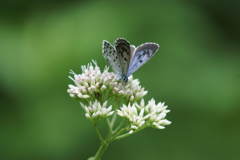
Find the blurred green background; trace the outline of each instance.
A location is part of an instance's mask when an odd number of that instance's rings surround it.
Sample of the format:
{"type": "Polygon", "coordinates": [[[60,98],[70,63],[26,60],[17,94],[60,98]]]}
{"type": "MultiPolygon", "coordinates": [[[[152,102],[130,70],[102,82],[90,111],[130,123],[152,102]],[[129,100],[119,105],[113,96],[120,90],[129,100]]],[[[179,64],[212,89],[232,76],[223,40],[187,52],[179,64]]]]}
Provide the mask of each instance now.
{"type": "Polygon", "coordinates": [[[187,160],[213,160],[240,159],[240,16],[239,1],[219,1],[215,0],[191,1],[156,1],[150,0],[126,1],[68,1],[64,0],[32,1],[2,0],[0,4],[0,123],[0,160],[36,159],[65,160],[84,160],[96,153],[99,147],[100,143],[92,125],[84,116],[84,112],[78,103],[67,95],[68,84],[74,84],[68,77],[71,68],[76,73],[81,73],[81,65],[85,65],[95,59],[102,70],[107,63],[102,54],[102,40],[107,40],[112,43],[119,37],[123,37],[136,46],[146,42],[156,42],[161,46],[156,55],[138,71],[134,75],[148,91],[145,101],[155,98],[157,102],[165,102],[171,112],[165,117],[173,123],[164,130],[146,129],[124,139],[112,142],[103,156],[101,160],[126,160],[130,159],[147,160],[187,160]]]}

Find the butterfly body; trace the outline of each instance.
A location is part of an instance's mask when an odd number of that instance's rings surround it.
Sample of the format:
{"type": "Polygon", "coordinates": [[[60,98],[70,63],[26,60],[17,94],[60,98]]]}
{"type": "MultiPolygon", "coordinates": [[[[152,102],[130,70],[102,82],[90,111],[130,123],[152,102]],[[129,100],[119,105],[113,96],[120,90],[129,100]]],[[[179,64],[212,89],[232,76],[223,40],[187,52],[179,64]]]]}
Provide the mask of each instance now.
{"type": "Polygon", "coordinates": [[[125,82],[129,81],[128,80],[128,77],[134,73],[137,70],[144,64],[155,54],[159,47],[159,45],[155,43],[146,43],[141,45],[136,48],[134,45],[130,45],[130,44],[126,39],[122,38],[118,38],[114,43],[114,48],[108,41],[104,40],[103,43],[103,55],[105,59],[106,59],[113,70],[118,76],[120,81],[121,80],[125,82]]]}

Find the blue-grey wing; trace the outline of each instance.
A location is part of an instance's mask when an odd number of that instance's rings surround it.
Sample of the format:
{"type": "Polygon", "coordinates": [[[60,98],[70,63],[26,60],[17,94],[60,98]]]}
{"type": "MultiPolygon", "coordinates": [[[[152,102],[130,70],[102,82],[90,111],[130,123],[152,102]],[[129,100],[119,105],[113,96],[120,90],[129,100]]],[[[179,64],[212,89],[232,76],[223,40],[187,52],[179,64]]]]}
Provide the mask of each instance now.
{"type": "Polygon", "coordinates": [[[122,74],[122,70],[119,59],[118,54],[117,54],[115,49],[108,41],[104,40],[103,41],[102,50],[104,58],[105,58],[111,67],[114,72],[119,76],[123,75],[122,74]]]}
{"type": "Polygon", "coordinates": [[[119,61],[121,66],[122,74],[122,78],[126,77],[126,73],[127,74],[130,62],[130,58],[131,50],[129,42],[126,39],[122,38],[118,38],[114,43],[115,49],[117,54],[119,58],[119,61]]]}
{"type": "Polygon", "coordinates": [[[143,44],[138,47],[137,48],[133,54],[134,55],[130,63],[127,75],[126,75],[127,77],[131,75],[144,64],[155,54],[159,47],[159,45],[155,43],[147,43],[143,44]]]}
{"type": "Polygon", "coordinates": [[[133,58],[135,53],[136,53],[135,50],[136,52],[136,47],[134,45],[130,45],[131,51],[130,60],[130,64],[133,58]]]}

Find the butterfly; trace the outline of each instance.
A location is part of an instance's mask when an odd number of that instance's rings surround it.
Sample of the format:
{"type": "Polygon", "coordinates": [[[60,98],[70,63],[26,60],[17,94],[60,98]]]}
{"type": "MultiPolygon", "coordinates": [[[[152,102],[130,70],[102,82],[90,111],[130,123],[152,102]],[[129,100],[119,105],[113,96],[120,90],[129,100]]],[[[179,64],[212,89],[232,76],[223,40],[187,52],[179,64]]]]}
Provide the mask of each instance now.
{"type": "Polygon", "coordinates": [[[118,75],[119,79],[120,80],[125,82],[125,84],[128,80],[128,77],[134,73],[137,70],[144,64],[155,54],[159,47],[159,45],[155,43],[145,43],[141,45],[136,48],[134,45],[130,45],[130,44],[126,39],[122,38],[118,38],[114,43],[114,48],[108,41],[104,40],[103,41],[102,51],[104,57],[107,61],[111,67],[114,72],[118,75]]]}

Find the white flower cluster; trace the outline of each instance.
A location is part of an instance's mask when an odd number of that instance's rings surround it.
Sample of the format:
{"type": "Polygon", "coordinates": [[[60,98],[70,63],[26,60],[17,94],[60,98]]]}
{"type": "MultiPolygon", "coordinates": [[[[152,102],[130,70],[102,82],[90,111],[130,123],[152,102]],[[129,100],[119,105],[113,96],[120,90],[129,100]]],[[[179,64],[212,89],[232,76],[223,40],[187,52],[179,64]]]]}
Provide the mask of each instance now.
{"type": "Polygon", "coordinates": [[[117,101],[121,101],[124,100],[128,102],[135,102],[140,99],[147,94],[147,91],[144,91],[144,88],[143,88],[139,85],[140,83],[137,78],[133,80],[133,78],[131,75],[128,79],[128,83],[124,84],[120,81],[118,81],[118,77],[115,73],[111,72],[108,72],[109,68],[107,67],[106,66],[102,74],[100,70],[100,69],[97,65],[96,61],[92,61],[95,65],[95,67],[93,67],[92,63],[90,63],[86,66],[82,66],[82,74],[75,74],[73,71],[69,72],[75,76],[73,78],[69,76],[69,78],[73,80],[75,83],[75,85],[69,85],[69,87],[68,92],[71,97],[76,99],[79,101],[85,101],[83,102],[93,101],[96,99],[102,102],[102,101],[105,96],[107,90],[110,97],[114,96],[118,97],[117,101]]]}
{"type": "Polygon", "coordinates": [[[107,108],[106,109],[107,103],[107,101],[103,103],[102,107],[100,103],[100,101],[99,103],[96,99],[95,102],[91,102],[90,100],[89,105],[90,106],[87,106],[80,102],[80,103],[82,107],[85,111],[86,112],[85,115],[90,121],[95,120],[102,120],[100,119],[105,118],[110,116],[115,112],[113,111],[112,110],[112,106],[110,106],[107,108]]]}
{"type": "Polygon", "coordinates": [[[167,113],[171,111],[166,109],[169,106],[164,106],[165,103],[163,102],[164,103],[159,102],[156,106],[155,102],[156,101],[152,98],[144,108],[144,104],[144,100],[142,98],[140,105],[137,105],[138,109],[145,108],[144,109],[148,117],[148,122],[152,127],[160,129],[164,129],[165,127],[163,126],[167,125],[170,125],[171,123],[171,122],[165,119],[167,113]]]}
{"type": "Polygon", "coordinates": [[[113,106],[118,115],[128,120],[128,124],[127,128],[130,133],[141,130],[146,127],[151,127],[159,129],[164,129],[164,126],[172,123],[165,119],[166,115],[171,110],[167,110],[167,106],[160,102],[156,105],[154,99],[150,100],[146,106],[142,98],[140,104],[135,102],[143,97],[148,93],[140,85],[139,79],[133,79],[133,76],[128,77],[128,82],[126,83],[118,81],[118,76],[112,72],[108,72],[109,67],[105,67],[103,73],[101,73],[100,69],[94,60],[95,67],[90,63],[86,66],[82,66],[82,74],[75,74],[72,70],[71,73],[75,76],[69,78],[74,81],[75,85],[69,85],[68,94],[73,98],[79,101],[82,107],[85,111],[85,115],[89,120],[93,122],[97,122],[102,119],[111,116],[114,112],[111,105],[107,109],[107,100],[113,102],[114,106],[113,106]],[[120,106],[124,101],[123,107],[120,108],[120,106]],[[128,106],[124,105],[128,103],[128,106]]]}
{"type": "Polygon", "coordinates": [[[167,113],[171,111],[169,110],[167,110],[167,106],[164,106],[164,103],[159,102],[156,106],[155,101],[154,99],[150,100],[146,106],[145,105],[144,100],[142,99],[139,106],[137,103],[135,103],[131,106],[129,103],[128,107],[124,105],[119,109],[121,110],[117,110],[119,116],[126,118],[131,124],[131,126],[129,128],[130,132],[128,133],[131,133],[140,129],[147,127],[151,127],[159,129],[164,129],[165,127],[163,126],[168,125],[172,123],[166,119],[163,118],[165,118],[167,113]],[[140,111],[138,115],[137,109],[138,110],[140,111]]]}
{"type": "Polygon", "coordinates": [[[122,110],[117,110],[119,116],[126,118],[127,118],[130,123],[131,124],[129,128],[130,132],[128,133],[133,133],[134,130],[137,130],[145,123],[143,115],[144,111],[144,109],[141,110],[139,114],[138,113],[134,103],[131,107],[130,102],[128,106],[127,107],[124,103],[123,106],[124,107],[119,108],[122,110]]]}

